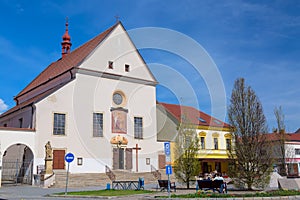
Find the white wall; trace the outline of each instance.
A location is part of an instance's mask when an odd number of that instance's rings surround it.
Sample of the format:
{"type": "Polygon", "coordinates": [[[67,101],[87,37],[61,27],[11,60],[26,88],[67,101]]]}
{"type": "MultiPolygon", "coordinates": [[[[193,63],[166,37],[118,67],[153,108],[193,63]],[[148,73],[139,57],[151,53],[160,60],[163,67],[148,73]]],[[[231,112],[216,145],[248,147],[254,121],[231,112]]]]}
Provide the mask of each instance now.
{"type": "Polygon", "coordinates": [[[118,25],[112,33],[102,43],[85,61],[80,67],[81,68],[110,73],[126,76],[134,78],[146,80],[151,81],[155,81],[155,80],[151,73],[137,52],[134,46],[128,37],[128,36],[124,30],[121,25],[118,25]],[[108,61],[114,61],[114,69],[108,69],[108,61]],[[125,72],[124,68],[126,63],[130,65],[130,72],[125,72]]]}
{"type": "MultiPolygon", "coordinates": [[[[154,83],[154,79],[135,50],[127,54],[127,48],[130,52],[134,47],[124,35],[111,40],[109,39],[96,49],[93,53],[79,68],[89,70],[90,74],[78,72],[75,79],[36,104],[36,156],[37,160],[36,165],[43,164],[44,152],[44,145],[50,140],[53,149],[64,149],[68,152],[74,153],[76,161],[70,164],[70,171],[74,173],[89,172],[104,172],[106,164],[112,168],[112,153],[113,147],[110,143],[111,138],[117,134],[111,134],[111,112],[110,110],[113,106],[112,97],[115,91],[121,91],[125,94],[126,100],[126,104],[123,108],[128,109],[127,120],[127,133],[125,136],[128,140],[127,148],[132,148],[137,144],[142,149],[138,152],[139,156],[139,171],[150,171],[150,165],[146,165],[146,158],[150,158],[150,162],[156,167],[158,166],[158,158],[157,151],[162,150],[162,144],[156,142],[156,93],[155,86],[146,85],[139,83],[133,83],[137,80],[146,80],[154,83]],[[53,113],[66,113],[66,136],[55,136],[52,134],[53,130],[53,113]],[[104,137],[93,137],[92,133],[93,123],[93,112],[101,112],[104,116],[104,137]],[[107,65],[109,60],[115,61],[115,67],[108,73],[117,74],[123,74],[130,78],[125,81],[99,77],[96,71],[107,71],[107,65]],[[143,134],[144,138],[140,140],[134,139],[134,128],[133,124],[135,116],[143,118],[143,134]],[[83,166],[77,166],[76,160],[79,156],[83,158],[83,166]],[[124,72],[124,64],[130,64],[130,72],[124,72]]],[[[110,36],[116,35],[123,31],[120,25],[110,36]]],[[[133,171],[136,171],[135,166],[135,150],[133,150],[133,171]]]]}

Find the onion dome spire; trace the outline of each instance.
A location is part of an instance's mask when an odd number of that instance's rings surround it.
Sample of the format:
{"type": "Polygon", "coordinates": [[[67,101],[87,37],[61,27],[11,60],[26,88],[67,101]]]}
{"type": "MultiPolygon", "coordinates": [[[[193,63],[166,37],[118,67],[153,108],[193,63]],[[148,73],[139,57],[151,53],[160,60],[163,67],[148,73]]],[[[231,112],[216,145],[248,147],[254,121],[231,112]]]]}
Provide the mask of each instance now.
{"type": "Polygon", "coordinates": [[[72,43],[71,42],[71,38],[68,32],[68,18],[67,16],[65,25],[66,27],[65,32],[63,36],[62,37],[63,41],[61,42],[62,48],[62,57],[63,57],[70,53],[72,43]]]}

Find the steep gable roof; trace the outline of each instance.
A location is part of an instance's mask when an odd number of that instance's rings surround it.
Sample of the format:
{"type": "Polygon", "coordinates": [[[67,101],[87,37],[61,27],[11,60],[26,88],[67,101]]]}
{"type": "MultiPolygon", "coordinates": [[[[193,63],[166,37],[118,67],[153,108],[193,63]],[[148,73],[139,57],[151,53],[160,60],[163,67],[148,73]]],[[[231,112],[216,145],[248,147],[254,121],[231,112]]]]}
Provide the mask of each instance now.
{"type": "Polygon", "coordinates": [[[114,25],[108,29],[92,39],[81,46],[62,58],[61,58],[55,62],[52,63],[43,71],[30,83],[15,97],[15,99],[33,90],[43,84],[53,79],[67,71],[79,65],[107,36],[114,30],[116,26],[120,24],[122,22],[119,22],[114,25]]]}
{"type": "Polygon", "coordinates": [[[23,108],[30,106],[44,98],[55,91],[60,88],[60,85],[46,91],[27,100],[13,107],[0,115],[2,117],[3,117],[22,109],[23,108]]]}
{"type": "Polygon", "coordinates": [[[161,103],[157,103],[163,106],[166,110],[167,111],[174,116],[179,123],[183,121],[183,120],[191,124],[199,126],[207,126],[221,128],[228,128],[232,127],[230,125],[207,114],[192,107],[174,104],[161,103]]]}

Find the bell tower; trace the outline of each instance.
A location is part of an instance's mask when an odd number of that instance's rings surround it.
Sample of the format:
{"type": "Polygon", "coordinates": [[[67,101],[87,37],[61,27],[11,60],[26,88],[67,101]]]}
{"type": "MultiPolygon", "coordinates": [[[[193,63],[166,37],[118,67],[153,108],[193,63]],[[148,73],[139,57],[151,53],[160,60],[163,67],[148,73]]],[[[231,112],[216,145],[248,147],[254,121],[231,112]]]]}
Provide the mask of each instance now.
{"type": "Polygon", "coordinates": [[[66,22],[65,25],[66,27],[65,32],[62,38],[64,40],[61,42],[62,48],[62,58],[66,56],[66,55],[70,53],[72,43],[71,42],[71,38],[68,32],[68,18],[66,18],[66,22]]]}

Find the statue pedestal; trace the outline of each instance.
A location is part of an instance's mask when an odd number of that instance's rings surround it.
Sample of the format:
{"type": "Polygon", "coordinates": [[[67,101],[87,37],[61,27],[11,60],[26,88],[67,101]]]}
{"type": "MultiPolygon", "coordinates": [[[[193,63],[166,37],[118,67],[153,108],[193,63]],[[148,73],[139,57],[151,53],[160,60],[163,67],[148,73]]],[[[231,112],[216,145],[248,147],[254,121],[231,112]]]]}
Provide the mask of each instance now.
{"type": "Polygon", "coordinates": [[[53,159],[51,158],[46,158],[45,161],[45,171],[43,171],[41,175],[41,179],[43,187],[47,188],[50,187],[55,184],[55,174],[54,174],[52,165],[53,163],[53,159]]]}
{"type": "Polygon", "coordinates": [[[52,158],[49,158],[45,159],[45,172],[43,173],[47,174],[51,174],[52,176],[53,172],[53,159],[52,158]]]}

